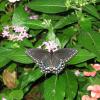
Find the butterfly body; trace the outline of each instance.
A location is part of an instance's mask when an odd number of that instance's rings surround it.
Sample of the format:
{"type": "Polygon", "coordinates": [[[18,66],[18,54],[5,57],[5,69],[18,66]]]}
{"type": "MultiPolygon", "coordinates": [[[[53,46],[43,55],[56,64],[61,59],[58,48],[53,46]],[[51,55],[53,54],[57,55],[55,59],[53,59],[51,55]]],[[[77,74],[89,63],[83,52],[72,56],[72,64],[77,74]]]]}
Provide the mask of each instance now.
{"type": "Polygon", "coordinates": [[[68,48],[60,49],[54,52],[52,51],[49,52],[45,50],[40,49],[36,48],[38,49],[28,49],[26,50],[26,54],[28,54],[39,66],[44,73],[53,73],[57,74],[61,72],[64,68],[65,62],[69,61],[77,52],[77,50],[75,49],[68,48]]]}

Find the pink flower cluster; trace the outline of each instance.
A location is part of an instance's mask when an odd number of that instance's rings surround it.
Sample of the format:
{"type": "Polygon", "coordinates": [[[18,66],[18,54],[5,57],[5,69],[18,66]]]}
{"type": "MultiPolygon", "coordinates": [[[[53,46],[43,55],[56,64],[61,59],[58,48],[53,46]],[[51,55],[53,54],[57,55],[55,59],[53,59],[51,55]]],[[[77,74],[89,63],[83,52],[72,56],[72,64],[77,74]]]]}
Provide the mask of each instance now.
{"type": "Polygon", "coordinates": [[[100,69],[100,64],[91,64],[92,67],[97,71],[99,71],[100,69]]]}
{"type": "Polygon", "coordinates": [[[29,35],[26,31],[24,27],[18,26],[5,26],[2,33],[2,37],[6,37],[7,38],[10,40],[17,41],[23,41],[24,38],[28,38],[29,36],[29,35]]]}
{"type": "Polygon", "coordinates": [[[98,100],[100,97],[100,85],[90,85],[92,86],[88,86],[87,89],[89,91],[91,91],[91,96],[86,95],[82,96],[82,100],[98,100]]]}
{"type": "Polygon", "coordinates": [[[97,98],[94,98],[87,95],[83,95],[85,96],[82,96],[82,100],[97,100],[97,98]]]}
{"type": "Polygon", "coordinates": [[[45,45],[45,49],[49,50],[48,51],[48,52],[53,51],[53,52],[57,50],[58,50],[58,45],[53,41],[49,41],[47,42],[43,42],[43,45],[45,45]]]}
{"type": "Polygon", "coordinates": [[[94,77],[96,75],[96,71],[90,72],[85,71],[83,72],[84,76],[90,76],[94,77]]]}
{"type": "Polygon", "coordinates": [[[100,98],[100,85],[90,85],[92,86],[88,86],[87,89],[89,91],[91,91],[91,97],[98,98],[100,98]]]}
{"type": "MultiPolygon", "coordinates": [[[[88,89],[86,90],[91,91],[91,96],[86,95],[82,96],[82,100],[98,100],[100,97],[100,85],[91,85],[86,88],[88,89]]],[[[100,71],[100,64],[91,64],[91,67],[95,69],[95,71],[91,72],[87,72],[85,71],[83,72],[84,76],[92,76],[92,77],[96,75],[97,71],[100,71]]]]}
{"type": "Polygon", "coordinates": [[[90,72],[85,71],[83,72],[84,76],[90,76],[94,77],[96,74],[97,73],[95,72],[100,70],[100,64],[91,64],[91,67],[95,69],[96,71],[90,72]]]}

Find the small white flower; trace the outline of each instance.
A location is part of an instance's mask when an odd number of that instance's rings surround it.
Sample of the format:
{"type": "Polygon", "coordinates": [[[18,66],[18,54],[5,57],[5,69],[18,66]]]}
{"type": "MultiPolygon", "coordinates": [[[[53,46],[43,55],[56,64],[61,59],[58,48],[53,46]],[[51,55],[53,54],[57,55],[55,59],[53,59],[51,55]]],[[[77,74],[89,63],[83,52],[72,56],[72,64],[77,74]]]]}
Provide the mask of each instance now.
{"type": "Polygon", "coordinates": [[[12,3],[13,3],[17,1],[21,1],[19,0],[7,0],[12,3]]]}
{"type": "Polygon", "coordinates": [[[4,36],[2,37],[6,37],[9,36],[9,32],[5,30],[4,30],[2,34],[4,36]]]}
{"type": "Polygon", "coordinates": [[[4,30],[9,30],[10,27],[8,25],[4,27],[4,30]]]}
{"type": "Polygon", "coordinates": [[[17,36],[14,34],[9,34],[8,40],[9,39],[10,40],[14,40],[15,41],[17,36]]]}
{"type": "Polygon", "coordinates": [[[91,91],[91,97],[95,97],[96,96],[96,92],[91,91]]]}
{"type": "Polygon", "coordinates": [[[80,72],[81,71],[77,70],[73,73],[77,76],[81,75],[80,74],[80,72]]]}
{"type": "Polygon", "coordinates": [[[7,100],[7,99],[3,97],[2,100],[7,100]]]}

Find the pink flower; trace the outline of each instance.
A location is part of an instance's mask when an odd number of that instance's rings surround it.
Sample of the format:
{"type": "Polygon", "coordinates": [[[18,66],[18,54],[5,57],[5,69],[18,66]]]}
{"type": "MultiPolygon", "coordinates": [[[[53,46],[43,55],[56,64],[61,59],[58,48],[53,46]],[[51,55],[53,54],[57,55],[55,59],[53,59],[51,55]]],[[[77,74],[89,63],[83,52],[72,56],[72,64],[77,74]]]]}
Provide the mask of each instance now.
{"type": "Polygon", "coordinates": [[[38,15],[32,15],[28,18],[31,19],[38,19],[38,15]]]}
{"type": "Polygon", "coordinates": [[[30,14],[31,12],[30,8],[27,6],[25,6],[24,10],[28,13],[30,14]]]}
{"type": "Polygon", "coordinates": [[[23,41],[24,38],[28,38],[30,36],[26,31],[24,27],[18,26],[6,26],[5,28],[4,26],[3,34],[2,32],[3,37],[7,37],[9,40],[18,41],[23,41]]]}
{"type": "Polygon", "coordinates": [[[18,35],[16,39],[18,41],[23,41],[23,36],[22,35],[18,35]]]}
{"type": "Polygon", "coordinates": [[[5,30],[4,30],[2,34],[4,36],[2,37],[6,37],[9,36],[9,32],[5,30]]]}
{"type": "Polygon", "coordinates": [[[24,27],[16,26],[13,27],[15,32],[25,32],[26,31],[24,27]]]}
{"type": "Polygon", "coordinates": [[[24,32],[24,33],[19,34],[16,39],[19,41],[20,39],[21,41],[25,38],[28,38],[28,33],[24,32]]]}
{"type": "Polygon", "coordinates": [[[90,72],[85,71],[83,72],[84,76],[90,76],[94,77],[96,75],[96,71],[90,72]]]}
{"type": "Polygon", "coordinates": [[[91,85],[89,86],[88,86],[87,90],[95,91],[96,92],[100,92],[100,85],[91,85]]]}
{"type": "Polygon", "coordinates": [[[100,98],[100,85],[90,85],[92,86],[88,86],[87,89],[89,91],[91,91],[91,97],[100,98]]]}
{"type": "Polygon", "coordinates": [[[44,45],[46,46],[45,50],[46,49],[50,52],[51,51],[55,52],[54,51],[58,50],[58,45],[53,41],[49,41],[47,42],[43,42],[43,46],[44,45]]]}
{"type": "Polygon", "coordinates": [[[28,38],[29,37],[28,33],[24,32],[22,34],[23,38],[26,38],[24,37],[28,38]]]}
{"type": "Polygon", "coordinates": [[[91,64],[92,67],[97,71],[99,71],[100,69],[100,64],[91,64]]]}
{"type": "Polygon", "coordinates": [[[93,98],[87,95],[83,95],[85,96],[82,96],[82,100],[97,100],[97,98],[93,98]]]}

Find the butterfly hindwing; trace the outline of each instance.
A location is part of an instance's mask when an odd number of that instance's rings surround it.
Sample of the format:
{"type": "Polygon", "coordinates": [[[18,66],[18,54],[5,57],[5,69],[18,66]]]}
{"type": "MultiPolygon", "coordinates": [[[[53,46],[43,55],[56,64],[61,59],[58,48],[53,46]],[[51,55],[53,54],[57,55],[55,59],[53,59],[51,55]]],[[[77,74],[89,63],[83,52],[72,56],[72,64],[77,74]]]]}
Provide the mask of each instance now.
{"type": "Polygon", "coordinates": [[[57,74],[63,70],[65,64],[63,60],[59,59],[55,54],[53,54],[52,61],[53,68],[52,72],[57,74]]]}

